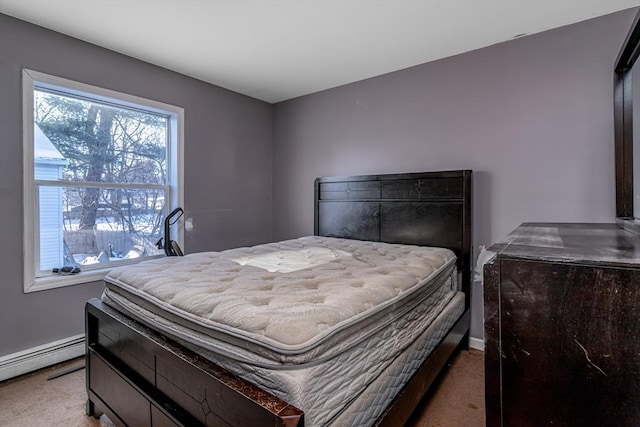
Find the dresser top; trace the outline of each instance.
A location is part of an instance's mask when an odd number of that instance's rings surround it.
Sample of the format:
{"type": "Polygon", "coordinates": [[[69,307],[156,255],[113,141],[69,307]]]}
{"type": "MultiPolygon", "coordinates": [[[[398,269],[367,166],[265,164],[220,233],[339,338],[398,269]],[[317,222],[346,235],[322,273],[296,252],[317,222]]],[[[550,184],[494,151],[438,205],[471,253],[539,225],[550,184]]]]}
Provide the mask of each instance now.
{"type": "Polygon", "coordinates": [[[620,228],[616,224],[602,223],[523,223],[503,240],[490,247],[489,251],[498,253],[502,257],[573,263],[578,262],[610,265],[619,267],[625,266],[640,268],[640,237],[620,228]]]}

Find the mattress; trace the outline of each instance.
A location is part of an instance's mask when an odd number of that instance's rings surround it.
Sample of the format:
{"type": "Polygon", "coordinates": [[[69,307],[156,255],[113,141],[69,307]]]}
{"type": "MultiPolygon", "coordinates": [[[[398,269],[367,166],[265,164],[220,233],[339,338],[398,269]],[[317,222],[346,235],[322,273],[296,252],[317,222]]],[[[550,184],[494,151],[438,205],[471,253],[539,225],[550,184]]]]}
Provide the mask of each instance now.
{"type": "Polygon", "coordinates": [[[426,342],[447,331],[451,325],[440,312],[448,310],[459,316],[464,308],[463,298],[456,290],[455,255],[446,249],[420,247],[318,237],[314,236],[248,248],[160,259],[114,270],[105,279],[104,302],[177,340],[194,351],[304,410],[308,425],[329,425],[397,360],[428,330],[433,330],[426,342]]]}

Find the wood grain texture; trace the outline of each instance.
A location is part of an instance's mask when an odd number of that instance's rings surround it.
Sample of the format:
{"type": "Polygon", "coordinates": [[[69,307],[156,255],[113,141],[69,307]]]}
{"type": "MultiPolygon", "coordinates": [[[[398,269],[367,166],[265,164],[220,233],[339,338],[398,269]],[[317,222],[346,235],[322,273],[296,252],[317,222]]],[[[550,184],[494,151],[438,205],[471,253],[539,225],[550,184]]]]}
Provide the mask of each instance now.
{"type": "Polygon", "coordinates": [[[506,242],[491,248],[497,252],[496,258],[485,267],[485,333],[487,337],[487,350],[485,355],[487,426],[589,425],[600,426],[639,426],[640,422],[640,323],[640,239],[610,224],[523,224],[506,242]]]}
{"type": "Polygon", "coordinates": [[[319,222],[317,234],[329,237],[346,238],[369,241],[379,241],[380,237],[380,208],[379,203],[358,201],[347,203],[341,202],[327,201],[318,206],[319,216],[323,219],[319,222]]]}

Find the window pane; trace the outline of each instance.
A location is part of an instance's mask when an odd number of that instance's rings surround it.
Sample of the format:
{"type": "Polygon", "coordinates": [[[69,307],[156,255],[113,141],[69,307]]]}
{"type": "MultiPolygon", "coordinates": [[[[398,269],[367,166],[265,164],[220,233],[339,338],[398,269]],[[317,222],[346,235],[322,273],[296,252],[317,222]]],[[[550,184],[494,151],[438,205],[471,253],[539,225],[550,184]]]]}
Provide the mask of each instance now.
{"type": "Polygon", "coordinates": [[[149,183],[165,185],[167,181],[166,158],[169,119],[165,116],[149,112],[91,101],[82,98],[34,89],[34,157],[36,179],[62,179],[74,181],[132,183],[149,183]]]}
{"type": "Polygon", "coordinates": [[[52,268],[68,265],[73,265],[101,267],[106,263],[160,254],[164,253],[154,245],[163,234],[163,221],[165,202],[165,189],[136,189],[39,186],[40,216],[40,271],[50,272],[52,268]],[[95,204],[87,204],[86,200],[95,200],[95,204]]]}

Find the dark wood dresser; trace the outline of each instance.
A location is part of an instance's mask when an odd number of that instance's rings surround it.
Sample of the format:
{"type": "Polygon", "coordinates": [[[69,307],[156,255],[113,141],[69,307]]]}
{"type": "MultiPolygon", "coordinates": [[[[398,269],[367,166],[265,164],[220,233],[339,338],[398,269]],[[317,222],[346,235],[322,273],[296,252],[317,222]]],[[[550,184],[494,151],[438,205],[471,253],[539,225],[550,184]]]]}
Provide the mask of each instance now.
{"type": "Polygon", "coordinates": [[[640,238],[619,228],[614,224],[579,224],[523,223],[503,241],[488,249],[496,254],[484,265],[485,339],[485,378],[487,426],[640,426],[640,238]]]}

